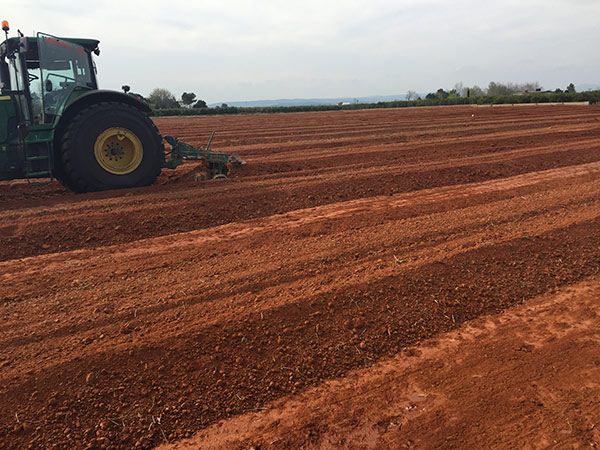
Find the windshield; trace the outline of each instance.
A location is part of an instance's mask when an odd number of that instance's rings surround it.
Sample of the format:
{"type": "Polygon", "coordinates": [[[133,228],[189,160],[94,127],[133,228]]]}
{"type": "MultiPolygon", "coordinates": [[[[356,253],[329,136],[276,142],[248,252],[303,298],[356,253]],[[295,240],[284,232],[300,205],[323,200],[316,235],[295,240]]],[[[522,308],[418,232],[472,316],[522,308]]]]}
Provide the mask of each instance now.
{"type": "Polygon", "coordinates": [[[44,107],[44,113],[48,115],[56,115],[60,113],[73,90],[78,87],[88,89],[95,89],[95,79],[91,62],[91,56],[83,47],[54,37],[40,34],[38,38],[39,58],[39,66],[41,70],[41,85],[44,107]]]}

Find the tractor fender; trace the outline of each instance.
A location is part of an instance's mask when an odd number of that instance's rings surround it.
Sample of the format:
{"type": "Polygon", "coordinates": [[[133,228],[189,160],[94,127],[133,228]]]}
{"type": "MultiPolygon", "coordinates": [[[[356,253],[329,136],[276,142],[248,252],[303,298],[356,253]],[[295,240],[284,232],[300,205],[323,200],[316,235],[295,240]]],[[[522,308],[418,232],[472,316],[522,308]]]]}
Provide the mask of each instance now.
{"type": "Polygon", "coordinates": [[[68,102],[67,106],[61,117],[63,118],[71,114],[71,110],[77,110],[75,114],[85,108],[94,104],[102,102],[118,102],[128,104],[135,107],[143,112],[150,113],[151,109],[149,105],[132,95],[110,90],[94,90],[85,92],[68,102]]]}
{"type": "Polygon", "coordinates": [[[56,175],[59,175],[62,169],[60,166],[59,145],[60,141],[65,130],[78,113],[95,104],[107,102],[117,102],[127,104],[136,108],[143,112],[148,114],[152,111],[149,105],[134,96],[120,92],[108,90],[92,90],[84,93],[69,101],[63,112],[57,120],[54,133],[54,158],[56,175]]]}

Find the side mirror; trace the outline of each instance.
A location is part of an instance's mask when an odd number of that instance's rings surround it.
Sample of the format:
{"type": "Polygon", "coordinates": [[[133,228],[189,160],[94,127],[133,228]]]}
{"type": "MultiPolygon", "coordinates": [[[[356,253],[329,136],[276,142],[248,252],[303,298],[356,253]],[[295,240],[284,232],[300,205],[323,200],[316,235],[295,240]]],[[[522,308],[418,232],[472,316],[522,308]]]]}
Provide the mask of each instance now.
{"type": "Polygon", "coordinates": [[[46,92],[52,92],[53,90],[53,84],[51,80],[50,79],[46,79],[45,84],[45,88],[46,92]]]}

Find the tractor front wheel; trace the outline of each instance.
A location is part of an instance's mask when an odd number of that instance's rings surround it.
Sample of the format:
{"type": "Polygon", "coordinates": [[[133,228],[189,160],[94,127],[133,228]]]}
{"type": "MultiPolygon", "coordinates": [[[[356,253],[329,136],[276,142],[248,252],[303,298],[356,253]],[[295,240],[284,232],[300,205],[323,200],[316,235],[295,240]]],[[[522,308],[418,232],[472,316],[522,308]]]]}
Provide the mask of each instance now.
{"type": "Polygon", "coordinates": [[[61,152],[62,164],[66,185],[79,192],[85,192],[145,186],[153,183],[159,174],[164,160],[164,149],[161,137],[155,125],[146,114],[127,104],[112,102],[104,102],[90,106],[79,113],[67,127],[61,139],[61,152]]]}

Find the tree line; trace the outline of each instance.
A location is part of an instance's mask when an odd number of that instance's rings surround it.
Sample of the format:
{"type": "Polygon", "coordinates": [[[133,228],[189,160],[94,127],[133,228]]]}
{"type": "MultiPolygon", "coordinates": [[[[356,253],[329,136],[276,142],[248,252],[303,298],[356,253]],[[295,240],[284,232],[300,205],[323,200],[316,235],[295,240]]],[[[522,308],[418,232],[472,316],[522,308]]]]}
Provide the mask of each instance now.
{"type": "Polygon", "coordinates": [[[317,105],[295,106],[251,107],[236,107],[223,104],[210,108],[204,100],[198,99],[195,93],[184,92],[179,100],[167,89],[158,88],[153,90],[147,98],[130,92],[130,86],[123,86],[123,91],[135,96],[149,104],[155,116],[173,116],[264,113],[347,110],[385,108],[479,104],[504,104],[585,102],[596,103],[600,102],[600,90],[583,92],[577,92],[576,86],[571,82],[565,89],[555,89],[551,91],[543,91],[538,82],[524,83],[507,83],[491,82],[485,89],[475,86],[465,86],[461,83],[457,83],[453,88],[448,90],[441,88],[422,97],[413,91],[409,91],[405,100],[397,101],[370,103],[360,103],[345,105],[317,105]]]}
{"type": "MultiPolygon", "coordinates": [[[[560,94],[565,93],[574,94],[577,92],[574,83],[570,83],[564,90],[558,88],[552,91],[544,91],[538,82],[518,83],[510,83],[490,82],[487,88],[482,88],[476,85],[470,87],[466,86],[461,82],[456,84],[452,89],[448,90],[441,88],[434,92],[430,92],[424,98],[430,100],[437,99],[470,98],[493,97],[502,97],[518,95],[525,95],[533,93],[551,93],[560,94]]],[[[420,100],[421,98],[415,91],[409,91],[407,95],[407,100],[420,100]]]]}
{"type": "Polygon", "coordinates": [[[204,115],[241,114],[272,113],[286,113],[320,111],[375,109],[413,107],[468,105],[532,104],[581,102],[600,103],[600,90],[583,92],[571,93],[566,92],[558,93],[540,93],[542,92],[495,97],[486,96],[478,97],[463,97],[408,100],[371,103],[355,103],[344,105],[281,106],[263,107],[246,107],[222,106],[214,108],[194,108],[158,109],[153,111],[153,116],[181,116],[204,115]]]}
{"type": "Polygon", "coordinates": [[[147,98],[143,97],[142,95],[130,92],[131,90],[130,86],[126,85],[121,87],[124,92],[137,97],[150,105],[153,110],[166,109],[174,109],[183,107],[190,108],[208,108],[207,104],[204,100],[198,99],[195,93],[189,92],[184,92],[181,96],[181,100],[178,101],[174,95],[169,90],[162,88],[157,88],[152,91],[147,98]]]}

